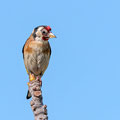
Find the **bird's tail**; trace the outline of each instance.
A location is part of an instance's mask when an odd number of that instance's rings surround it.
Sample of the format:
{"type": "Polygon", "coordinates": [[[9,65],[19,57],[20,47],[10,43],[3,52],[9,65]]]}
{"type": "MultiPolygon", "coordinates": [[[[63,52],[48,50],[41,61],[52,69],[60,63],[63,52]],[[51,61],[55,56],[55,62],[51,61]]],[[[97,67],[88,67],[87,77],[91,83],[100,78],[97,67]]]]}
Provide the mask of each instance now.
{"type": "Polygon", "coordinates": [[[31,98],[31,93],[28,91],[30,90],[28,90],[26,98],[27,99],[31,98]]]}

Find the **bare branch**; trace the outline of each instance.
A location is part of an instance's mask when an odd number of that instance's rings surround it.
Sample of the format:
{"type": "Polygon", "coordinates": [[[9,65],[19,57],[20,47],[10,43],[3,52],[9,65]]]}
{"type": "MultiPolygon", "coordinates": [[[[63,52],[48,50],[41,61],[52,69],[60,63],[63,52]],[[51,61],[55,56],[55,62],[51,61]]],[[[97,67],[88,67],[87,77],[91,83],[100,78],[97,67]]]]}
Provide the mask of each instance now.
{"type": "Polygon", "coordinates": [[[43,105],[43,100],[41,88],[42,86],[42,81],[38,78],[34,79],[36,80],[30,81],[29,80],[28,87],[29,85],[29,90],[31,94],[32,98],[31,102],[30,102],[32,110],[33,111],[35,120],[48,120],[47,112],[47,108],[46,110],[47,106],[45,105],[43,105]]]}

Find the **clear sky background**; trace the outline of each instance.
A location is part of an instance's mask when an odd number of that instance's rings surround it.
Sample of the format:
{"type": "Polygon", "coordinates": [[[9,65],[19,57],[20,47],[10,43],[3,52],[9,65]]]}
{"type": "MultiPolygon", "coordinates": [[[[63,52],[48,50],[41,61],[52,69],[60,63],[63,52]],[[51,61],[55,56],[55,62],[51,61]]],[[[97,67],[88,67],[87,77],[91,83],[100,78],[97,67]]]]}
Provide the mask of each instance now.
{"type": "Polygon", "coordinates": [[[30,35],[32,31],[36,26],[43,25],[50,25],[53,33],[57,36],[57,39],[51,39],[50,42],[52,50],[52,54],[49,66],[42,79],[43,83],[43,88],[42,86],[44,104],[47,104],[48,114],[49,120],[120,120],[120,1],[118,0],[48,0],[1,0],[0,3],[0,120],[33,120],[33,114],[30,105],[30,100],[26,100],[28,76],[24,66],[22,52],[22,48],[26,40],[30,35]]]}

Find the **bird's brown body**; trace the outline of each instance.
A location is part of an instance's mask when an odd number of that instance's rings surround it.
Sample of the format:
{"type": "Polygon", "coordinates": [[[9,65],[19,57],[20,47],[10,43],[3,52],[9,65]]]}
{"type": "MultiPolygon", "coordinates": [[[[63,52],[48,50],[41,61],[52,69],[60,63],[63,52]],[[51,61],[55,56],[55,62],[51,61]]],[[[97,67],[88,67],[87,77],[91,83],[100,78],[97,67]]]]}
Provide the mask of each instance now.
{"type": "Polygon", "coordinates": [[[41,77],[47,68],[48,67],[51,51],[51,49],[48,41],[47,41],[44,43],[39,41],[35,41],[32,35],[31,35],[26,42],[23,50],[24,52],[23,51],[24,55],[23,53],[24,57],[24,63],[26,68],[28,72],[28,73],[32,73],[37,76],[41,75],[39,76],[41,77]]]}

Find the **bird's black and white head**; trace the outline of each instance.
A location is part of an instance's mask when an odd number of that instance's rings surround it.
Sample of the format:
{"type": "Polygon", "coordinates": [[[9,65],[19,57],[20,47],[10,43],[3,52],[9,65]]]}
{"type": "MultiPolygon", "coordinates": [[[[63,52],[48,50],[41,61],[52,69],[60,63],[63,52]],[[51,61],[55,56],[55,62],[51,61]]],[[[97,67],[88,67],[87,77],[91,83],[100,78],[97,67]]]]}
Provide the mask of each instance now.
{"type": "Polygon", "coordinates": [[[34,38],[34,40],[42,42],[46,42],[50,39],[48,38],[56,38],[56,37],[51,31],[51,30],[50,26],[39,26],[35,28],[32,33],[34,38]]]}

